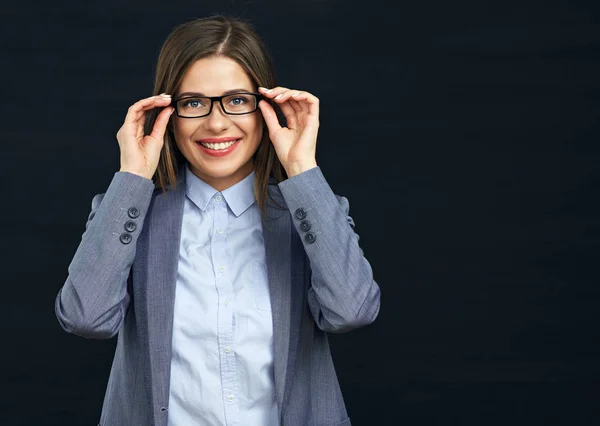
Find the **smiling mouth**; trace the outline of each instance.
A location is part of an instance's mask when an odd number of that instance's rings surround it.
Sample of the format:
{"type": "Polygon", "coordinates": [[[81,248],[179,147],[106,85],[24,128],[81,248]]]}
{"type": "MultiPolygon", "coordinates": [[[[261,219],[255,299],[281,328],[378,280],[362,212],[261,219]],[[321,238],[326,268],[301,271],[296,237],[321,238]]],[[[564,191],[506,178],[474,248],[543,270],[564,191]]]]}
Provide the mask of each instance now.
{"type": "Polygon", "coordinates": [[[225,142],[215,143],[199,142],[202,146],[208,149],[215,150],[215,151],[224,150],[230,147],[241,140],[242,139],[237,139],[237,140],[225,142]]]}

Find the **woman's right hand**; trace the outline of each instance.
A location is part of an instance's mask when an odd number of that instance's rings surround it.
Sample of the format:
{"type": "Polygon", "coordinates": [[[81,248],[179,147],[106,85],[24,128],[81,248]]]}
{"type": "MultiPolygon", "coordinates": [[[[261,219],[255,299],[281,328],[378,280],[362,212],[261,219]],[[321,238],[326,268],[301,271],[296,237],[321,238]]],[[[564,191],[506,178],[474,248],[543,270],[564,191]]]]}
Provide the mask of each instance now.
{"type": "Polygon", "coordinates": [[[124,123],[117,133],[117,138],[120,148],[121,172],[129,172],[146,178],[151,179],[157,169],[161,150],[164,143],[164,135],[170,116],[175,109],[170,106],[171,100],[171,95],[162,94],[138,101],[129,108],[124,123]],[[152,131],[149,135],[144,135],[144,125],[148,111],[160,107],[164,108],[158,115],[154,124],[152,131]]]}

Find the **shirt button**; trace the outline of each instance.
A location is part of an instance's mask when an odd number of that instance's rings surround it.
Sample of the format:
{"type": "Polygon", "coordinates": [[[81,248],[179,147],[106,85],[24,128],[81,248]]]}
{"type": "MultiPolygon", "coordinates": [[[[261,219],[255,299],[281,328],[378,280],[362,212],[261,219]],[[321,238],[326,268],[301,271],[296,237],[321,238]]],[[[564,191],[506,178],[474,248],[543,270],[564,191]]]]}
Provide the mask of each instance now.
{"type": "Polygon", "coordinates": [[[223,302],[223,303],[226,307],[229,303],[229,301],[226,297],[223,302]]]}
{"type": "Polygon", "coordinates": [[[225,266],[221,265],[218,269],[220,272],[224,272],[225,270],[225,266]]]}
{"type": "Polygon", "coordinates": [[[233,402],[234,400],[234,396],[233,394],[229,394],[227,398],[229,402],[233,402]]]}
{"type": "Polygon", "coordinates": [[[231,351],[231,346],[228,345],[224,347],[224,351],[227,353],[230,353],[231,351]]]}
{"type": "Polygon", "coordinates": [[[215,201],[218,202],[220,202],[222,199],[223,198],[219,195],[215,197],[215,201]]]}
{"type": "Polygon", "coordinates": [[[219,234],[221,234],[225,231],[222,229],[217,229],[217,231],[215,231],[219,234]]]}

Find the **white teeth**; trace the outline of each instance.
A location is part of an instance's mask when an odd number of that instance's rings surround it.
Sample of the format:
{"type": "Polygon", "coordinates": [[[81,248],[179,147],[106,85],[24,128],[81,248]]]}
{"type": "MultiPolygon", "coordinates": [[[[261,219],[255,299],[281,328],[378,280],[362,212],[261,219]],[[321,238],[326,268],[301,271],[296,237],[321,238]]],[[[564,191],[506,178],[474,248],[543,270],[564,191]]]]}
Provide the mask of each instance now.
{"type": "Polygon", "coordinates": [[[202,146],[214,150],[222,150],[227,148],[233,145],[237,140],[228,142],[220,143],[210,143],[200,142],[202,146]]]}

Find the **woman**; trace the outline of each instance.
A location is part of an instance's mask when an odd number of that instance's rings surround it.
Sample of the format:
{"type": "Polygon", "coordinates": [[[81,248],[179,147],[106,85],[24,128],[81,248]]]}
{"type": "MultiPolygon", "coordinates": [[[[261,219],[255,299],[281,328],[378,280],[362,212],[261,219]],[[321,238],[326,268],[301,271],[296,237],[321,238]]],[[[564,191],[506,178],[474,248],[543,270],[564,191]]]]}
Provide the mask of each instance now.
{"type": "Polygon", "coordinates": [[[187,22],[174,29],[163,45],[158,60],[154,93],[162,93],[132,104],[117,135],[121,154],[121,166],[104,194],[95,195],[83,238],[69,267],[69,275],[56,300],[56,315],[64,330],[88,338],[119,337],[100,419],[100,425],[299,425],[350,425],[328,346],[327,333],[340,333],[372,323],[379,311],[380,291],[358,242],[348,210],[348,201],[332,192],[315,160],[320,101],[310,93],[277,86],[265,46],[248,23],[219,16],[187,22]],[[278,120],[278,108],[287,122],[283,127],[278,120]]]}

